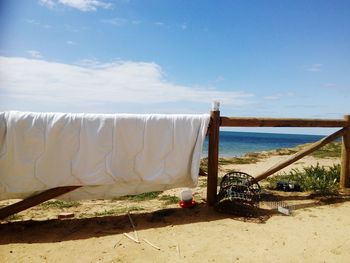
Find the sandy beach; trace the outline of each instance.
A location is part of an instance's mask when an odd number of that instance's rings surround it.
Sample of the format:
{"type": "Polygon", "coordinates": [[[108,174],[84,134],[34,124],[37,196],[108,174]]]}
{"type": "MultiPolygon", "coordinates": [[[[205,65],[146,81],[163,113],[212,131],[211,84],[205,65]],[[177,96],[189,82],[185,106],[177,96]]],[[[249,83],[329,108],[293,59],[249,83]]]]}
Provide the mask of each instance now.
{"type": "MultiPolygon", "coordinates": [[[[7,221],[2,221],[0,225],[0,262],[348,262],[350,255],[349,247],[350,243],[350,196],[345,194],[327,198],[310,196],[310,193],[289,193],[264,190],[265,195],[273,198],[262,200],[253,217],[219,213],[205,204],[206,188],[206,177],[200,177],[200,182],[193,192],[198,205],[191,209],[183,209],[178,206],[177,201],[168,197],[177,196],[181,189],[169,190],[145,201],[125,199],[119,200],[100,200],[82,201],[74,206],[65,208],[38,206],[23,212],[7,221]],[[292,214],[288,216],[278,213],[272,203],[277,200],[293,206],[292,214]],[[59,220],[56,216],[63,211],[74,213],[74,218],[59,220]],[[136,234],[133,229],[127,213],[128,210],[135,225],[136,234]],[[139,244],[129,237],[138,238],[139,244]]],[[[249,173],[253,176],[275,164],[288,156],[270,154],[254,163],[246,164],[226,164],[221,166],[220,175],[232,169],[249,173]]],[[[307,156],[285,170],[318,164],[328,166],[339,163],[339,158],[319,158],[307,156]]],[[[4,206],[16,200],[7,200],[0,203],[4,206]]]]}
{"type": "Polygon", "coordinates": [[[237,0],[231,1],[169,0],[0,0],[0,263],[329,263],[350,263],[350,0],[283,0],[237,0]]]}

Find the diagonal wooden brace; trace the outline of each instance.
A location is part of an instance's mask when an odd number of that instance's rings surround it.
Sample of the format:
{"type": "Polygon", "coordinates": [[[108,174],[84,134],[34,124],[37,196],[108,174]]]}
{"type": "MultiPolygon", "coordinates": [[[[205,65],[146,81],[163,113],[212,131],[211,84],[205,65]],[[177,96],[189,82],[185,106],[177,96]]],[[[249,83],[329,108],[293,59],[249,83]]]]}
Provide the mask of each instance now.
{"type": "Polygon", "coordinates": [[[3,219],[9,216],[17,213],[44,202],[51,199],[72,191],[82,186],[68,186],[66,187],[59,187],[50,189],[33,196],[31,196],[23,200],[13,204],[0,209],[0,219],[3,219]]]}
{"type": "Polygon", "coordinates": [[[293,155],[286,160],[272,167],[266,171],[260,174],[255,177],[254,182],[258,182],[264,179],[282,169],[302,158],[307,155],[313,152],[336,139],[339,137],[344,135],[346,131],[346,128],[344,128],[324,138],[319,141],[314,143],[310,146],[299,152],[293,155]]]}

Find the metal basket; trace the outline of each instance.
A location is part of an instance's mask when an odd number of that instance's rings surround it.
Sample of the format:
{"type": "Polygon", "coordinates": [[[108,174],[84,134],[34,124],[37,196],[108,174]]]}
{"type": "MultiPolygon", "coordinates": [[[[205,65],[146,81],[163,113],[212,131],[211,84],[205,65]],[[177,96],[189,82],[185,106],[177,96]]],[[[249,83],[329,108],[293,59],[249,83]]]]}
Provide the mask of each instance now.
{"type": "Polygon", "coordinates": [[[220,190],[218,196],[218,201],[228,200],[248,204],[255,205],[259,202],[260,194],[261,189],[259,184],[255,182],[253,177],[246,173],[242,172],[233,171],[225,175],[222,179],[220,185],[220,190]]]}

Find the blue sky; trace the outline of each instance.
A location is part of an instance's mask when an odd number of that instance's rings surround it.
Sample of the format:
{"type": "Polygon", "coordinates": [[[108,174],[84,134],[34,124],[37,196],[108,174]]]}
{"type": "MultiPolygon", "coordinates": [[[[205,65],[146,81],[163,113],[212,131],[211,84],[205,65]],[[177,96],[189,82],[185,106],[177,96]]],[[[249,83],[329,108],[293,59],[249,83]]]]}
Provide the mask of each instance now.
{"type": "MultiPolygon", "coordinates": [[[[238,1],[94,0],[1,0],[0,8],[0,110],[84,112],[179,113],[208,113],[213,99],[221,100],[221,115],[232,116],[300,117],[311,118],[342,118],[344,114],[350,114],[350,1],[238,1]]],[[[259,131],[305,133],[329,133],[324,129],[249,129],[259,131]]]]}

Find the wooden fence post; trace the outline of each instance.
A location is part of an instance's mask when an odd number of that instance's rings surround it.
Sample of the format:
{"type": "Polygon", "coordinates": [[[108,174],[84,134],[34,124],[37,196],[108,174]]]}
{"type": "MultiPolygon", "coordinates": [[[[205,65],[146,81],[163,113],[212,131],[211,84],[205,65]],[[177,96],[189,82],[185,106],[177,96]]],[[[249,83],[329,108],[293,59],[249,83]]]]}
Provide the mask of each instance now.
{"type": "Polygon", "coordinates": [[[345,115],[344,118],[346,120],[347,124],[346,132],[343,136],[342,144],[341,163],[341,169],[340,184],[340,188],[345,188],[350,187],[350,115],[345,115]]]}
{"type": "Polygon", "coordinates": [[[213,107],[211,112],[211,116],[209,132],[208,153],[208,167],[207,188],[207,205],[212,206],[215,204],[217,196],[218,169],[219,145],[220,116],[219,102],[215,101],[213,103],[213,107]]]}

